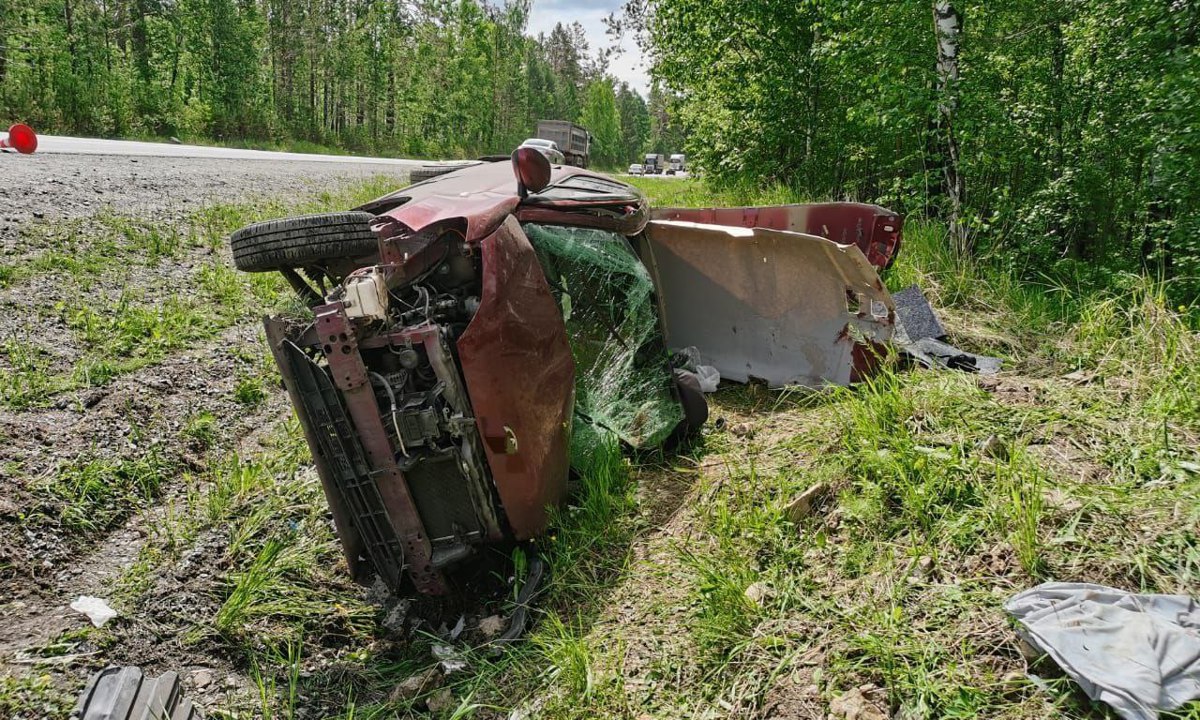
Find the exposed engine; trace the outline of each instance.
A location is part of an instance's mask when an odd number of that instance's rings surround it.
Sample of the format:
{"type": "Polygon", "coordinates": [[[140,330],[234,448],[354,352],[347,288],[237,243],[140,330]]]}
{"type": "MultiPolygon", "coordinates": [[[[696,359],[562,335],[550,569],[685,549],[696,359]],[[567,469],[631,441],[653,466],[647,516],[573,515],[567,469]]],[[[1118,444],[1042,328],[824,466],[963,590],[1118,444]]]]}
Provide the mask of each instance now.
{"type": "MultiPolygon", "coordinates": [[[[359,352],[396,468],[402,473],[432,547],[431,567],[442,568],[470,554],[475,544],[504,537],[495,494],[457,356],[456,343],[478,309],[481,286],[479,260],[470,253],[460,233],[450,231],[435,237],[404,238],[415,253],[402,272],[383,272],[383,266],[364,267],[345,278],[324,300],[344,306],[346,318],[353,322],[355,346],[345,345],[346,335],[322,336],[315,323],[295,346],[305,359],[290,358],[295,376],[307,375],[318,388],[338,385],[341,358],[359,352]]],[[[343,468],[337,489],[364,539],[364,552],[375,567],[390,566],[382,574],[397,577],[407,559],[386,521],[395,511],[396,500],[379,491],[357,466],[358,447],[324,438],[335,467],[343,468]]],[[[308,410],[318,418],[329,416],[334,427],[347,416],[340,403],[325,402],[308,410]]]]}

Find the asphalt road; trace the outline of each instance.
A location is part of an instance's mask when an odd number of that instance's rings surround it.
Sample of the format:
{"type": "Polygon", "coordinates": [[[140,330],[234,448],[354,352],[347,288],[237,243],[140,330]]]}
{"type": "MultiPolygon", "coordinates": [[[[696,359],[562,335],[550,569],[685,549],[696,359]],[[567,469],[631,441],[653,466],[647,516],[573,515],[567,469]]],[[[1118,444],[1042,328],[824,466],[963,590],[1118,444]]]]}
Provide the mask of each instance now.
{"type": "Polygon", "coordinates": [[[191,145],[117,140],[108,140],[49,135],[39,135],[36,154],[63,154],[197,158],[251,160],[295,161],[331,163],[376,164],[410,167],[422,165],[425,161],[406,159],[293,153],[191,145]]]}

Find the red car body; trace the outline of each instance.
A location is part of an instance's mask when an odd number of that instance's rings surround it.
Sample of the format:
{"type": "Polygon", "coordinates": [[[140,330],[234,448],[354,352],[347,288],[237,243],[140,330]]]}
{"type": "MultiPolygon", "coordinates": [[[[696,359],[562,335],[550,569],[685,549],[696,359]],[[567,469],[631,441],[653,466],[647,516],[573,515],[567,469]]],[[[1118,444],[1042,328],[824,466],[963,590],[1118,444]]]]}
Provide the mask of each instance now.
{"type": "Polygon", "coordinates": [[[445,571],[483,543],[533,539],[547,527],[547,508],[563,501],[568,476],[577,372],[563,311],[523,225],[600,229],[630,244],[654,281],[665,344],[706,346],[703,317],[730,317],[730,327],[714,329],[712,351],[730,377],[755,378],[755,367],[769,368],[768,382],[847,382],[850,371],[865,372],[870,342],[851,329],[877,330],[891,325],[890,301],[865,257],[880,269],[888,264],[899,246],[900,218],[886,209],[858,204],[658,211],[652,224],[646,200],[635,188],[597,173],[568,166],[552,168],[546,187],[526,195],[507,162],[471,166],[398,191],[358,208],[370,214],[379,250],[371,257],[347,259],[335,288],[314,305],[311,323],[268,318],[267,337],[307,437],[352,573],[364,583],[377,574],[395,589],[407,573],[419,591],[438,595],[450,590],[445,571]],[[797,284],[818,278],[832,289],[820,317],[798,319],[797,284]],[[684,306],[668,294],[683,295],[694,277],[712,283],[713,290],[684,306]],[[756,288],[758,267],[778,272],[768,283],[756,288]],[[848,295],[875,309],[847,307],[848,295]],[[760,365],[760,349],[771,357],[760,365]]]}

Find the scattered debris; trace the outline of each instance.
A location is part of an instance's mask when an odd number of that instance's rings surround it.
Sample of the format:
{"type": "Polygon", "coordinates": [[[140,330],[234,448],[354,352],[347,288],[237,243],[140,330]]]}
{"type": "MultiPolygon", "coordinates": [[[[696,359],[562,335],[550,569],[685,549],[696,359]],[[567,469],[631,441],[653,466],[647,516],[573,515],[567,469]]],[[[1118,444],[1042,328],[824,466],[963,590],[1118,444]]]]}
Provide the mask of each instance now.
{"type": "Polygon", "coordinates": [[[141,669],[136,667],[108,667],[93,675],[79,697],[75,708],[70,716],[71,720],[140,720],[144,718],[167,720],[202,720],[203,714],[184,696],[178,673],[166,672],[156,678],[147,678],[141,669]]]}
{"type": "Polygon", "coordinates": [[[987,375],[995,375],[1002,365],[1000,359],[967,352],[945,342],[946,332],[920,288],[914,285],[893,295],[897,318],[894,342],[912,360],[928,368],[955,369],[987,375]]]}
{"type": "Polygon", "coordinates": [[[447,711],[453,710],[458,704],[450,688],[442,687],[424,700],[429,711],[436,714],[440,714],[447,711]]]}
{"type": "Polygon", "coordinates": [[[919,286],[913,285],[892,295],[898,317],[905,334],[909,339],[932,338],[942,338],[948,334],[919,286]]]}
{"type": "Polygon", "coordinates": [[[434,657],[438,660],[443,673],[449,675],[458,672],[465,671],[469,666],[468,662],[464,659],[459,651],[453,647],[448,645],[434,645],[431,650],[434,657]]]}
{"type": "Polygon", "coordinates": [[[1200,696],[1200,601],[1181,595],[1134,594],[1105,586],[1083,583],[1045,583],[1012,597],[1004,607],[1018,621],[1022,640],[1049,657],[1071,677],[1091,699],[1106,702],[1127,720],[1154,720],[1161,711],[1171,711],[1200,696]]]}
{"type": "Polygon", "coordinates": [[[788,519],[795,524],[812,515],[815,505],[822,497],[828,493],[829,488],[826,482],[818,482],[810,487],[790,502],[785,511],[788,519]]]}
{"type": "Polygon", "coordinates": [[[933,338],[925,338],[909,343],[897,343],[904,352],[920,364],[928,368],[952,369],[989,375],[999,372],[1002,362],[997,358],[973,354],[933,338]]]}
{"type": "Polygon", "coordinates": [[[70,608],[88,617],[95,627],[100,628],[113,618],[117,617],[118,613],[109,606],[105,600],[91,596],[81,596],[70,604],[70,608]]]}
{"type": "Polygon", "coordinates": [[[721,377],[717,368],[711,365],[703,364],[698,348],[690,346],[675,352],[684,358],[682,369],[693,375],[696,379],[701,392],[708,394],[714,392],[718,389],[721,377]]]}
{"type": "Polygon", "coordinates": [[[488,640],[495,638],[503,632],[505,625],[503,618],[498,615],[491,615],[480,620],[478,626],[480,633],[488,640]]]}
{"type": "Polygon", "coordinates": [[[888,714],[882,710],[876,703],[882,704],[887,699],[880,697],[882,690],[872,685],[867,684],[854,689],[832,700],[830,704],[830,717],[835,720],[888,720],[888,714]]]}
{"type": "Polygon", "coordinates": [[[382,622],[383,627],[394,633],[401,634],[404,630],[404,626],[413,600],[405,598],[395,603],[388,612],[382,622]]]}
{"type": "Polygon", "coordinates": [[[465,628],[466,615],[461,615],[454,627],[449,631],[449,640],[456,640],[462,633],[465,628]]]}
{"type": "Polygon", "coordinates": [[[436,667],[431,667],[423,672],[410,676],[393,688],[388,699],[391,703],[405,702],[410,701],[441,686],[443,676],[436,667]]]}

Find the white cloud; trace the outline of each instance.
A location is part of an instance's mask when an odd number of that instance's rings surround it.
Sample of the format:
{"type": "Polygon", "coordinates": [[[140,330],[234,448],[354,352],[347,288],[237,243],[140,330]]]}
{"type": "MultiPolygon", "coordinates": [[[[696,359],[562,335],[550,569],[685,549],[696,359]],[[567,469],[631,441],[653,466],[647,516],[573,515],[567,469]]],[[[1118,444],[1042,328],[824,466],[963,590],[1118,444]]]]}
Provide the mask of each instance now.
{"type": "MultiPolygon", "coordinates": [[[[607,35],[603,19],[609,15],[620,10],[624,0],[534,0],[529,20],[528,32],[535,36],[539,33],[549,33],[558,22],[568,25],[577,21],[583,26],[592,52],[612,45],[612,39],[607,35]]],[[[622,52],[610,59],[610,72],[619,80],[625,81],[645,97],[648,93],[649,82],[648,71],[636,42],[627,36],[621,43],[622,52]]]]}

